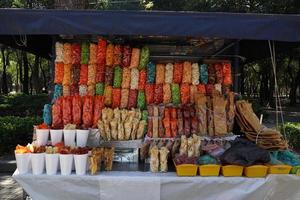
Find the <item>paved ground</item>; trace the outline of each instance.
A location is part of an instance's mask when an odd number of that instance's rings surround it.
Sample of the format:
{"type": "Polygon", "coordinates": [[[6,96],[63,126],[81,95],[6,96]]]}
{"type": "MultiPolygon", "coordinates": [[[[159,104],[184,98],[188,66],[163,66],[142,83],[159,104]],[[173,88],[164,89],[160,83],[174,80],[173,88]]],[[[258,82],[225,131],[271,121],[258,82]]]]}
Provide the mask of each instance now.
{"type": "Polygon", "coordinates": [[[17,182],[14,181],[11,176],[11,172],[10,174],[6,173],[0,173],[0,199],[3,200],[22,200],[22,194],[23,196],[22,189],[17,182]]]}

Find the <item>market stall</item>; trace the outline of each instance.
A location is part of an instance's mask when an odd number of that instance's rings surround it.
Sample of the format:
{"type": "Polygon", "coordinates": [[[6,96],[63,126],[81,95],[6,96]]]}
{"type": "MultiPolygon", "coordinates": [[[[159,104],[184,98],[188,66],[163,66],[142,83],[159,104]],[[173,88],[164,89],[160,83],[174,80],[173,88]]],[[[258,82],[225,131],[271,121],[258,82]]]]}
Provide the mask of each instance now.
{"type": "Polygon", "coordinates": [[[14,19],[1,34],[7,34],[20,29],[19,34],[60,34],[52,37],[53,79],[53,93],[51,102],[44,106],[44,123],[35,127],[35,137],[32,144],[16,147],[17,170],[13,176],[34,199],[119,199],[125,196],[132,199],[195,199],[199,197],[210,199],[260,199],[264,198],[277,199],[295,198],[299,195],[296,186],[300,178],[289,173],[299,173],[300,158],[289,150],[287,142],[280,132],[261,125],[249,102],[242,100],[234,92],[238,87],[238,63],[240,58],[237,49],[230,56],[227,49],[236,46],[236,39],[262,39],[300,42],[298,35],[294,34],[299,16],[258,15],[261,20],[253,21],[257,15],[165,12],[36,11],[32,12],[9,10],[1,10],[0,14],[4,22],[13,14],[15,18],[28,18],[30,26],[25,26],[14,19]],[[286,32],[276,28],[280,25],[287,26],[286,32]],[[95,23],[95,17],[101,17],[102,21],[95,23]],[[229,27],[242,31],[230,31],[229,27]],[[37,18],[43,21],[35,23],[37,18]]]}

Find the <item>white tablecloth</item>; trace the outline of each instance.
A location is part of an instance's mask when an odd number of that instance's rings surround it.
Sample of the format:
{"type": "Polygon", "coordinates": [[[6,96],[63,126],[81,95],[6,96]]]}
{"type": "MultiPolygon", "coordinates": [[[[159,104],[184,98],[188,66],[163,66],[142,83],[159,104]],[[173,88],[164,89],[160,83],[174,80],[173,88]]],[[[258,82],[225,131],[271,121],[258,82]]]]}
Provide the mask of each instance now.
{"type": "Polygon", "coordinates": [[[32,174],[20,175],[16,170],[13,177],[25,190],[34,200],[93,200],[97,199],[102,200],[179,200],[233,200],[293,200],[300,199],[300,177],[293,175],[270,175],[266,178],[225,177],[177,177],[175,173],[155,174],[148,172],[103,172],[99,175],[91,176],[92,175],[81,176],[73,175],[67,176],[55,175],[51,176],[47,175],[30,175],[32,174]]]}

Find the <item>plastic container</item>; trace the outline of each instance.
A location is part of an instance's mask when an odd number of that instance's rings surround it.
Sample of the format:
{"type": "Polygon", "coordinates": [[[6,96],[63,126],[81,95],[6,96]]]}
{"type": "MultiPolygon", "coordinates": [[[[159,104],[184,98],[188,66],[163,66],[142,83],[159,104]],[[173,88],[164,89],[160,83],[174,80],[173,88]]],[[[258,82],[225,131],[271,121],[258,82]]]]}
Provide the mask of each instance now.
{"type": "Polygon", "coordinates": [[[85,175],[87,170],[87,164],[88,154],[83,154],[81,155],[74,155],[74,159],[75,167],[76,175],[85,175]]]}
{"type": "Polygon", "coordinates": [[[19,174],[25,174],[29,172],[30,171],[30,167],[31,155],[30,153],[26,153],[22,154],[15,153],[16,163],[19,174]]]}
{"type": "Polygon", "coordinates": [[[62,142],[62,138],[63,130],[61,129],[57,130],[53,129],[50,130],[51,143],[53,146],[58,143],[62,142]]]}
{"type": "Polygon", "coordinates": [[[199,168],[199,172],[200,176],[219,176],[221,166],[220,165],[212,164],[207,164],[205,165],[200,165],[199,168]]]}
{"type": "Polygon", "coordinates": [[[61,154],[59,155],[60,161],[60,165],[61,175],[70,175],[72,171],[73,161],[73,154],[61,154]]]}
{"type": "Polygon", "coordinates": [[[243,166],[235,165],[225,165],[227,166],[222,166],[222,172],[223,176],[228,177],[237,177],[242,176],[243,172],[243,166]]]}
{"type": "Polygon", "coordinates": [[[38,146],[43,146],[47,145],[49,136],[49,129],[36,129],[36,133],[37,143],[38,146]]]}
{"type": "Polygon", "coordinates": [[[47,175],[53,175],[57,174],[58,167],[59,161],[59,154],[46,154],[45,158],[46,164],[46,171],[47,175]]]}
{"type": "Polygon", "coordinates": [[[268,168],[268,174],[289,174],[292,168],[290,165],[269,165],[268,168]]]}
{"type": "Polygon", "coordinates": [[[89,134],[90,131],[88,130],[83,130],[77,129],[76,132],[76,143],[78,147],[86,147],[87,142],[89,134]]]}
{"type": "Polygon", "coordinates": [[[32,172],[34,175],[38,175],[43,174],[45,166],[45,153],[32,153],[31,156],[32,168],[32,172]]]}
{"type": "Polygon", "coordinates": [[[254,166],[245,167],[244,172],[245,176],[252,178],[262,178],[266,176],[267,175],[268,167],[264,165],[252,165],[254,166]]]}
{"type": "Polygon", "coordinates": [[[194,164],[186,164],[176,165],[174,161],[174,164],[176,168],[176,172],[178,176],[196,176],[197,174],[197,172],[198,166],[194,164]]]}
{"type": "Polygon", "coordinates": [[[76,134],[76,130],[63,130],[64,140],[65,147],[66,146],[75,146],[75,140],[76,134]]]}
{"type": "Polygon", "coordinates": [[[296,166],[293,166],[290,172],[292,174],[300,175],[300,165],[296,166]]]}

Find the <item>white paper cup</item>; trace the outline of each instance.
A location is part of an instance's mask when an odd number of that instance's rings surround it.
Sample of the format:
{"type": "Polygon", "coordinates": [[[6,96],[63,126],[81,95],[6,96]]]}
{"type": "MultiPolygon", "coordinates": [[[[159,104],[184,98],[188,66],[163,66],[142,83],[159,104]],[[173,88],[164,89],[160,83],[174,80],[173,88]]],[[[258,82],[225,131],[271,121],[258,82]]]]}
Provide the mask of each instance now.
{"type": "Polygon", "coordinates": [[[53,175],[57,174],[58,167],[59,161],[59,154],[47,154],[45,155],[46,165],[46,171],[47,175],[53,175]]]}
{"type": "Polygon", "coordinates": [[[77,129],[76,132],[76,143],[78,147],[86,147],[87,142],[89,134],[89,130],[83,130],[77,129]]]}
{"type": "Polygon", "coordinates": [[[29,172],[30,168],[30,163],[31,157],[30,153],[26,153],[22,154],[15,153],[15,155],[17,167],[19,174],[25,174],[29,172]]]}
{"type": "Polygon", "coordinates": [[[49,129],[36,129],[36,133],[37,143],[38,146],[43,146],[47,145],[49,136],[49,129]]]}
{"type": "Polygon", "coordinates": [[[38,175],[43,174],[45,166],[45,153],[32,153],[31,156],[32,169],[32,173],[35,175],[38,175]]]}
{"type": "Polygon", "coordinates": [[[51,139],[51,143],[53,146],[57,144],[58,143],[62,142],[62,138],[63,130],[54,130],[54,129],[52,130],[51,128],[50,133],[51,139]]]}
{"type": "Polygon", "coordinates": [[[65,146],[75,146],[75,142],[76,130],[63,130],[64,136],[64,142],[65,146]]]}
{"type": "Polygon", "coordinates": [[[59,155],[60,161],[61,175],[70,175],[72,171],[73,159],[73,154],[61,154],[59,155]]]}
{"type": "Polygon", "coordinates": [[[77,176],[78,175],[84,175],[86,174],[87,166],[87,162],[88,154],[84,154],[80,155],[74,155],[75,168],[77,176]]]}

